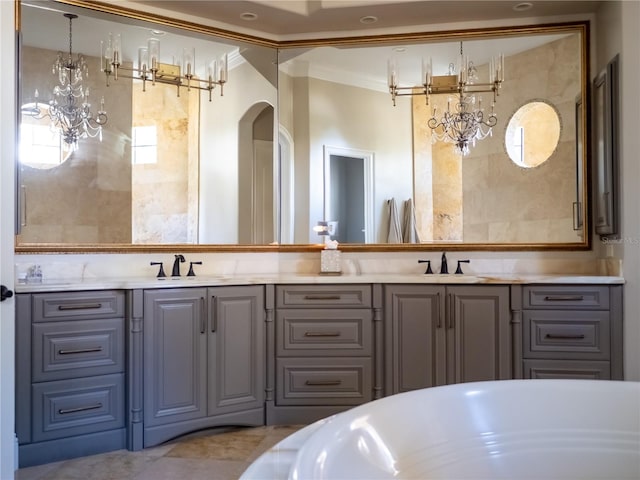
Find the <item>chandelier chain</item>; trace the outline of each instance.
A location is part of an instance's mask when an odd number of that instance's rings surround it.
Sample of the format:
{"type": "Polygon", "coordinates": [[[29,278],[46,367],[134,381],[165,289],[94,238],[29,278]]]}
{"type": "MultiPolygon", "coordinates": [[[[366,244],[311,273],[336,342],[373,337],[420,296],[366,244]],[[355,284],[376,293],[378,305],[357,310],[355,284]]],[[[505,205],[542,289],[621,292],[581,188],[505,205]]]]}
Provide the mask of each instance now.
{"type": "Polygon", "coordinates": [[[72,62],[72,17],[69,17],[69,64],[73,63],[72,62]]]}

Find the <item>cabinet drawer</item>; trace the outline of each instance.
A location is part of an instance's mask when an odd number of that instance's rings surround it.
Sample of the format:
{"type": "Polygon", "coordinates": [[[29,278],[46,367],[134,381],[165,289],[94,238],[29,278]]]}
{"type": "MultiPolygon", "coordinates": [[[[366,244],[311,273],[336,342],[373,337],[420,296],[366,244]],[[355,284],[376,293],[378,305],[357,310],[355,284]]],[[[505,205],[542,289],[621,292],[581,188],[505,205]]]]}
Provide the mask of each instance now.
{"type": "Polygon", "coordinates": [[[572,286],[547,286],[538,285],[523,287],[523,309],[582,309],[605,310],[609,310],[609,288],[605,286],[576,285],[572,286]]]}
{"type": "Polygon", "coordinates": [[[327,308],[335,307],[344,308],[359,308],[371,306],[371,287],[368,285],[346,285],[284,285],[276,286],[276,306],[279,308],[316,308],[320,307],[327,308]]]}
{"type": "Polygon", "coordinates": [[[33,404],[33,442],[42,441],[120,428],[124,428],[124,379],[123,374],[116,374],[89,378],[41,383],[32,386],[33,404]]]}
{"type": "Polygon", "coordinates": [[[328,309],[319,310],[289,309],[277,311],[277,355],[282,356],[343,356],[348,355],[371,356],[372,342],[371,310],[367,309],[350,310],[328,309]]]}
{"type": "Polygon", "coordinates": [[[124,368],[124,319],[104,319],[102,320],[82,320],[34,324],[32,328],[32,350],[33,354],[32,373],[33,382],[57,380],[68,378],[123,372],[124,368]]]}
{"type": "Polygon", "coordinates": [[[372,400],[372,372],[370,359],[366,358],[357,359],[349,358],[324,358],[320,359],[300,358],[277,359],[277,393],[276,404],[281,405],[356,405],[372,400]]]}
{"type": "Polygon", "coordinates": [[[524,360],[524,368],[523,377],[527,379],[573,379],[610,380],[610,363],[605,361],[572,361],[564,360],[560,361],[556,360],[524,360]]]}
{"type": "Polygon", "coordinates": [[[610,356],[609,312],[593,311],[523,311],[524,331],[524,358],[587,359],[596,360],[609,360],[610,356]]]}
{"type": "Polygon", "coordinates": [[[124,316],[124,293],[117,291],[98,291],[94,292],[53,293],[41,294],[33,294],[33,322],[45,322],[81,319],[115,318],[124,316]]]}

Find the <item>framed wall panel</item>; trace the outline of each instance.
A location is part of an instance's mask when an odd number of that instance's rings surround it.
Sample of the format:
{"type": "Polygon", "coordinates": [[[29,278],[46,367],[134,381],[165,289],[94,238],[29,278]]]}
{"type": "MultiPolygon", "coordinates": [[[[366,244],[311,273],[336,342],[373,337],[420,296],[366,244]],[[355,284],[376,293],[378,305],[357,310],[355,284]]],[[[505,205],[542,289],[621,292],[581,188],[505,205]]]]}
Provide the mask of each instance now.
{"type": "Polygon", "coordinates": [[[619,98],[618,73],[618,56],[616,55],[608,64],[606,68],[599,74],[594,83],[594,121],[593,126],[595,155],[594,160],[594,194],[595,232],[602,237],[611,237],[617,235],[619,222],[618,191],[618,105],[619,98]]]}

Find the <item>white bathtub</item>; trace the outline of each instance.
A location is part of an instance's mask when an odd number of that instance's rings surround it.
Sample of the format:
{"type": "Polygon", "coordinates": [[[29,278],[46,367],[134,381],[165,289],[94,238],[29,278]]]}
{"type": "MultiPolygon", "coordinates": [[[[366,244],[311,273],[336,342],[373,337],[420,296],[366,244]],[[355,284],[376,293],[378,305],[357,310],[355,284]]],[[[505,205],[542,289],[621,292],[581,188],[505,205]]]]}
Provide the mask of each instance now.
{"type": "Polygon", "coordinates": [[[470,383],[425,389],[392,396],[363,405],[308,426],[285,440],[261,456],[242,476],[242,480],[309,479],[346,480],[367,479],[527,479],[605,479],[609,480],[640,479],[640,382],[569,380],[510,380],[504,381],[470,383]]]}

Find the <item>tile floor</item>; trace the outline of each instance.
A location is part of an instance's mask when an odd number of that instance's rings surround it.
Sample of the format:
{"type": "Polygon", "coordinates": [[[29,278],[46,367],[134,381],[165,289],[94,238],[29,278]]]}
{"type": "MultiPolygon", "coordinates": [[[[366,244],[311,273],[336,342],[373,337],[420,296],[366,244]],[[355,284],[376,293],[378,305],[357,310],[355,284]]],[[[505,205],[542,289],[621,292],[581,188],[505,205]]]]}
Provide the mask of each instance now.
{"type": "Polygon", "coordinates": [[[269,426],[253,428],[213,429],[190,434],[162,445],[137,452],[122,450],[42,465],[20,469],[16,473],[16,480],[206,480],[237,480],[250,463],[275,444],[302,427],[303,426],[269,426]]]}

